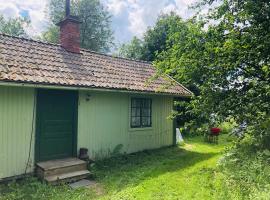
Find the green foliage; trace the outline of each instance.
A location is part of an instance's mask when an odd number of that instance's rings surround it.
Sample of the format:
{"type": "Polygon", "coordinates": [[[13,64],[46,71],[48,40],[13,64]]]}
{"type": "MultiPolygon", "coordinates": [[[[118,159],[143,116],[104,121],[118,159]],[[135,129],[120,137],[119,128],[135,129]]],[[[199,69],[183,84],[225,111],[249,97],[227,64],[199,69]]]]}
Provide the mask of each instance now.
{"type": "Polygon", "coordinates": [[[49,200],[70,199],[82,200],[87,199],[96,199],[96,197],[95,192],[91,189],[86,190],[84,189],[80,189],[74,190],[65,185],[62,185],[57,187],[46,184],[41,182],[35,178],[30,178],[16,182],[12,182],[6,185],[0,185],[0,200],[46,200],[51,199],[49,200]]]}
{"type": "Polygon", "coordinates": [[[265,200],[269,199],[270,195],[270,151],[266,149],[259,151],[254,151],[254,146],[252,145],[254,142],[254,138],[251,136],[246,136],[245,139],[241,140],[240,144],[238,144],[238,148],[230,148],[224,156],[219,162],[219,166],[220,170],[224,175],[224,183],[226,189],[232,191],[233,197],[235,199],[256,199],[265,200]]]}
{"type": "Polygon", "coordinates": [[[147,30],[144,36],[144,42],[142,54],[142,59],[145,60],[150,61],[154,61],[159,53],[168,48],[168,46],[167,39],[168,41],[170,35],[174,35],[173,34],[178,32],[179,30],[177,26],[182,20],[180,16],[173,12],[169,13],[171,14],[163,14],[159,16],[157,21],[154,27],[147,30]]]}
{"type": "Polygon", "coordinates": [[[224,134],[230,134],[232,133],[234,128],[238,126],[234,120],[232,119],[228,120],[227,120],[219,124],[218,127],[221,128],[221,133],[224,134]]]}
{"type": "MultiPolygon", "coordinates": [[[[80,26],[81,42],[81,47],[99,52],[107,52],[113,45],[113,33],[111,29],[111,17],[109,13],[102,4],[99,0],[78,0],[73,2],[71,13],[79,17],[79,18],[82,23],[80,26]]],[[[49,28],[43,35],[43,40],[54,43],[58,43],[59,33],[59,28],[54,25],[64,19],[65,15],[65,0],[50,0],[48,7],[48,14],[52,24],[49,28]]]]}
{"type": "Polygon", "coordinates": [[[143,39],[141,40],[136,37],[133,38],[130,43],[124,44],[119,48],[118,53],[122,57],[141,60],[150,61],[154,61],[159,53],[168,48],[167,40],[169,39],[169,35],[172,35],[178,31],[180,31],[176,27],[177,24],[183,20],[175,13],[171,12],[170,14],[163,14],[159,16],[156,23],[153,27],[148,29],[144,35],[143,39]]]}
{"type": "Polygon", "coordinates": [[[123,44],[119,49],[117,54],[121,57],[133,59],[138,60],[142,59],[142,53],[143,43],[139,38],[135,37],[134,37],[129,44],[123,44]]]}
{"type": "MultiPolygon", "coordinates": [[[[189,105],[189,109],[195,121],[196,125],[208,123],[212,115],[216,116],[216,123],[224,121],[227,117],[233,117],[238,125],[245,123],[255,131],[251,132],[256,135],[256,139],[262,141],[264,137],[269,137],[269,131],[261,125],[266,121],[269,121],[270,111],[270,89],[269,62],[270,34],[269,30],[270,24],[269,2],[247,0],[237,1],[231,0],[221,1],[219,6],[211,11],[202,21],[192,21],[177,25],[183,28],[171,36],[166,42],[170,47],[161,53],[156,61],[156,65],[164,72],[172,76],[193,91],[198,91],[192,100],[189,105]],[[210,20],[216,20],[216,23],[210,23],[210,20]],[[207,30],[203,25],[208,24],[207,30]],[[260,132],[255,130],[260,128],[260,132]]],[[[214,1],[203,1],[211,5],[214,1]]]]}
{"type": "Polygon", "coordinates": [[[28,26],[29,22],[29,20],[25,18],[26,19],[21,18],[17,18],[5,19],[1,14],[0,16],[0,32],[3,33],[14,36],[23,37],[27,37],[27,35],[25,31],[25,27],[28,26]]]}
{"type": "Polygon", "coordinates": [[[50,26],[46,32],[42,33],[42,35],[40,39],[48,42],[56,44],[59,43],[59,36],[60,32],[59,27],[55,26],[50,26]]]}

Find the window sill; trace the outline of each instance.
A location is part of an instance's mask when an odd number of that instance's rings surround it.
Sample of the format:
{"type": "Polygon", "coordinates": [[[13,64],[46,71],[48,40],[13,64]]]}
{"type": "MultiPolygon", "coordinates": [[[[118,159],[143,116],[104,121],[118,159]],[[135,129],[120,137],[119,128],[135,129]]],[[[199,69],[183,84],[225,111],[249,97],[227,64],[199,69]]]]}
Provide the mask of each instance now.
{"type": "Polygon", "coordinates": [[[153,130],[153,127],[144,127],[140,128],[129,128],[130,133],[131,132],[144,131],[149,131],[153,130]]]}

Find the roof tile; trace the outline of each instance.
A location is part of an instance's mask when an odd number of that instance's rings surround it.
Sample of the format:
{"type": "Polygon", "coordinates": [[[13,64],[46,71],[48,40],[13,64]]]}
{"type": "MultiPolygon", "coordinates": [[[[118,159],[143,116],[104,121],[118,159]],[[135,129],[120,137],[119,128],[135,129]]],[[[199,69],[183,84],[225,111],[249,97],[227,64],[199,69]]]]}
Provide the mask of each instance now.
{"type": "Polygon", "coordinates": [[[190,96],[191,92],[169,77],[161,76],[153,79],[156,73],[156,69],[151,64],[144,62],[131,60],[105,55],[82,49],[80,54],[71,53],[66,51],[58,45],[50,44],[32,40],[14,37],[0,34],[0,81],[49,84],[82,87],[90,87],[126,90],[141,92],[151,92],[168,93],[174,95],[190,96]]]}

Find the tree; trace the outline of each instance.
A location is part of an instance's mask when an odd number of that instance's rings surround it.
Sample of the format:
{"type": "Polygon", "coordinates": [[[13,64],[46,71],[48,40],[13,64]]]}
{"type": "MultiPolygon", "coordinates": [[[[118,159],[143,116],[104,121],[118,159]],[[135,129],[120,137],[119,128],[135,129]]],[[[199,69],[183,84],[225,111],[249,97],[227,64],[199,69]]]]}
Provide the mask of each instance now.
{"type": "Polygon", "coordinates": [[[124,44],[120,47],[118,51],[119,51],[119,56],[126,58],[134,59],[138,60],[142,59],[142,54],[143,42],[141,40],[136,37],[134,37],[129,44],[124,44]]]}
{"type": "Polygon", "coordinates": [[[0,32],[3,33],[14,36],[24,37],[28,36],[27,35],[24,28],[25,27],[29,24],[29,20],[20,18],[16,18],[6,19],[1,15],[0,16],[0,32]]]}
{"type": "MultiPolygon", "coordinates": [[[[76,0],[71,7],[72,14],[78,16],[82,24],[80,25],[81,41],[81,46],[84,48],[100,52],[104,52],[109,51],[113,44],[113,33],[111,29],[111,17],[108,12],[104,7],[99,0],[76,0]]],[[[65,13],[65,0],[50,0],[48,7],[48,14],[52,24],[57,24],[59,22],[64,19],[65,13]]],[[[42,35],[43,40],[54,43],[58,43],[59,33],[59,28],[54,25],[51,25],[47,31],[42,35]]]]}
{"type": "Polygon", "coordinates": [[[158,54],[165,50],[170,46],[167,42],[169,35],[173,35],[175,33],[179,31],[179,29],[177,29],[177,25],[182,22],[182,20],[180,16],[173,12],[169,13],[171,14],[163,14],[159,16],[157,21],[154,27],[147,30],[144,36],[144,42],[142,55],[142,59],[145,60],[150,61],[154,61],[157,57],[158,54]]]}
{"type": "MultiPolygon", "coordinates": [[[[223,120],[231,116],[236,120],[238,124],[246,123],[248,132],[252,134],[257,142],[263,147],[270,147],[269,141],[270,137],[269,129],[270,123],[270,42],[270,33],[269,29],[270,25],[270,11],[269,13],[270,2],[266,1],[240,0],[224,0],[203,19],[203,23],[198,24],[208,24],[208,28],[205,32],[203,27],[198,28],[190,28],[183,36],[180,32],[170,36],[169,41],[173,45],[159,56],[159,61],[155,63],[161,70],[172,75],[183,84],[196,84],[200,91],[199,95],[194,98],[189,105],[196,117],[207,121],[214,112],[218,119],[223,120]],[[213,19],[218,23],[212,24],[208,22],[213,19]]],[[[210,0],[203,3],[211,5],[214,1],[210,0]]]]}
{"type": "Polygon", "coordinates": [[[124,44],[120,47],[119,52],[120,56],[122,56],[128,58],[138,59],[148,61],[154,61],[157,57],[157,55],[167,48],[168,48],[167,39],[168,41],[168,36],[178,31],[180,31],[175,28],[177,23],[182,21],[182,20],[176,13],[172,12],[169,14],[163,14],[158,17],[156,24],[152,28],[148,28],[143,38],[140,42],[139,39],[135,37],[132,39],[130,43],[126,44],[124,44]]]}
{"type": "Polygon", "coordinates": [[[59,27],[58,27],[54,25],[50,26],[46,32],[42,33],[41,37],[40,39],[48,42],[57,44],[59,41],[59,36],[60,32],[59,27]]]}

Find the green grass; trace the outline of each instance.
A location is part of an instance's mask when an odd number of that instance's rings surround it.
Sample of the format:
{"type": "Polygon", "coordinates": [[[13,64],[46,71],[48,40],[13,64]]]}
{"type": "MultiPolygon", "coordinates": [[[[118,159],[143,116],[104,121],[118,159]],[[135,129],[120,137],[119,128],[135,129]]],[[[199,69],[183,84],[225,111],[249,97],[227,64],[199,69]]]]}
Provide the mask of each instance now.
{"type": "Polygon", "coordinates": [[[32,178],[19,182],[0,186],[0,199],[81,199],[146,199],[177,199],[186,200],[195,199],[205,200],[226,198],[226,192],[222,191],[222,180],[220,174],[215,170],[217,161],[222,154],[226,141],[225,137],[222,136],[219,145],[204,143],[202,138],[198,137],[188,139],[185,145],[174,147],[142,152],[130,155],[104,160],[96,163],[91,169],[97,182],[96,186],[89,189],[72,190],[65,186],[60,186],[54,187],[43,184],[32,178]]]}

